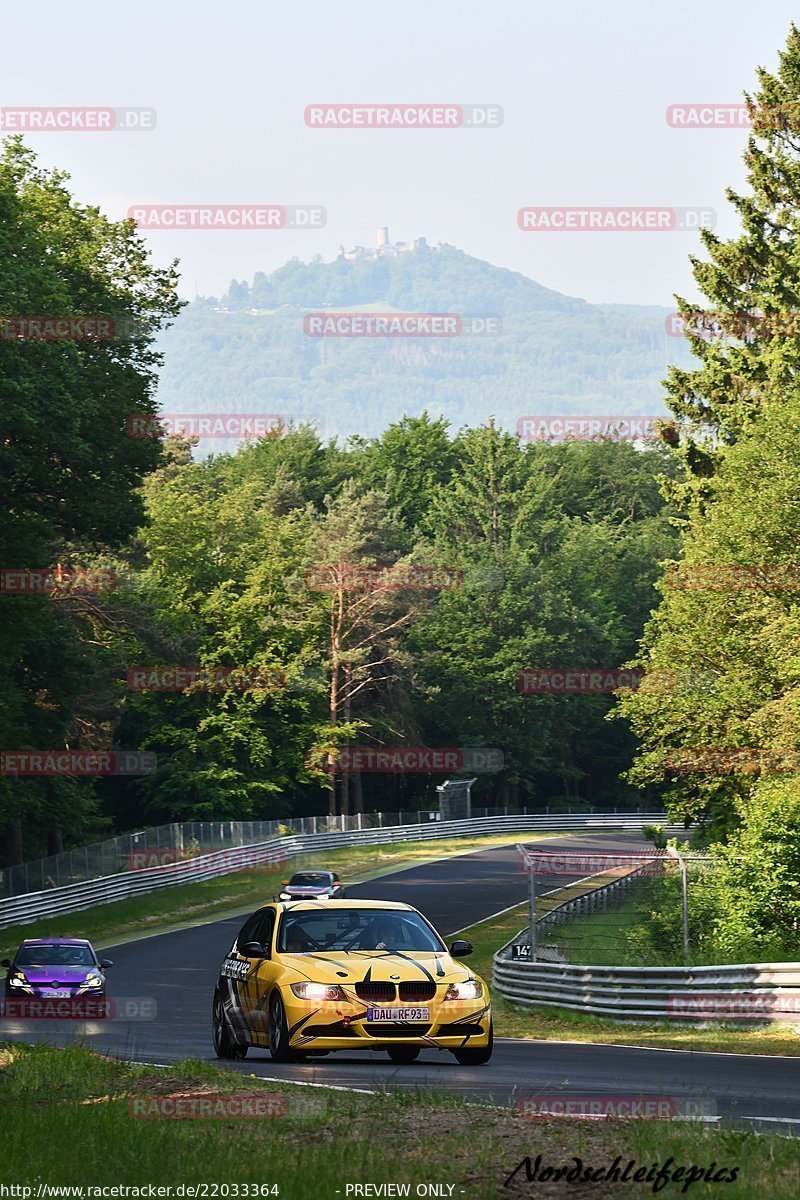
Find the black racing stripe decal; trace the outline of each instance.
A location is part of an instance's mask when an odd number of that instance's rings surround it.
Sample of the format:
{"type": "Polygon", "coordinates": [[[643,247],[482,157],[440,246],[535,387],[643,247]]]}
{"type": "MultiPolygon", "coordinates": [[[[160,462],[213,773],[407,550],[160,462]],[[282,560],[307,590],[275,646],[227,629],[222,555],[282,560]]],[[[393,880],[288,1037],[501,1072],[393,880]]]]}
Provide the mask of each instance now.
{"type": "Polygon", "coordinates": [[[289,1039],[291,1040],[292,1037],[301,1027],[321,1010],[314,1010],[314,1011],[306,1015],[293,1025],[289,1030],[289,1039]]]}
{"type": "Polygon", "coordinates": [[[223,999],[223,1004],[234,1031],[247,1040],[250,1031],[245,1019],[238,988],[238,981],[228,980],[228,997],[223,999]]]}
{"type": "Polygon", "coordinates": [[[388,952],[389,954],[410,962],[420,970],[431,983],[435,985],[435,979],[428,969],[409,955],[402,952],[397,951],[395,952],[388,952]]]}
{"type": "Polygon", "coordinates": [[[337,959],[330,958],[318,952],[311,952],[314,956],[315,960],[327,961],[338,967],[342,967],[340,961],[337,959]]]}
{"type": "Polygon", "coordinates": [[[292,963],[289,967],[292,971],[302,975],[306,981],[311,982],[317,982],[311,978],[313,977],[308,974],[298,966],[292,963]]]}
{"type": "Polygon", "coordinates": [[[453,1024],[469,1023],[481,1018],[489,1011],[492,1004],[488,1003],[479,1010],[473,1013],[459,1017],[453,1024]]]}
{"type": "MultiPolygon", "coordinates": [[[[341,1036],[341,1033],[337,1033],[332,1035],[328,1035],[325,1033],[314,1033],[316,1034],[302,1033],[298,1038],[295,1045],[300,1046],[306,1044],[321,1037],[330,1036],[341,1036]]],[[[341,1022],[337,1021],[327,1022],[331,1029],[334,1029],[341,1022]]]]}

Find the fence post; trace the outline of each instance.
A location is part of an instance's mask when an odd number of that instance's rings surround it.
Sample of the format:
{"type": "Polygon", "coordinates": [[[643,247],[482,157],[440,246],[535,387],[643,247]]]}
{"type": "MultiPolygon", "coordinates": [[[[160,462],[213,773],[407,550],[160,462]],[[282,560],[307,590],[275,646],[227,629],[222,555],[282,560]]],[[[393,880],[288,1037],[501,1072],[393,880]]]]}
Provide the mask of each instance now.
{"type": "Polygon", "coordinates": [[[682,929],[683,937],[684,966],[689,967],[689,929],[688,906],[688,885],[686,864],[681,854],[674,847],[667,846],[667,853],[677,861],[681,874],[682,929]]]}
{"type": "Polygon", "coordinates": [[[530,962],[536,962],[537,940],[536,895],[536,873],[534,864],[531,861],[529,875],[529,936],[530,962]]]}

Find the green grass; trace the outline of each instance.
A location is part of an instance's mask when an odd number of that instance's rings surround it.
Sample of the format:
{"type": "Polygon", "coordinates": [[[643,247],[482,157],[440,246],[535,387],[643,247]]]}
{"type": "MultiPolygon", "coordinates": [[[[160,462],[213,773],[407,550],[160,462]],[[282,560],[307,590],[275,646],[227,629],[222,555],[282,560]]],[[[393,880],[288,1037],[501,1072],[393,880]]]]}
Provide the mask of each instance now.
{"type": "MultiPolygon", "coordinates": [[[[642,953],[628,939],[649,926],[648,914],[652,905],[644,894],[638,897],[630,896],[617,906],[560,925],[552,933],[552,940],[558,943],[567,958],[573,962],[590,965],[605,965],[612,962],[617,965],[637,966],[642,964],[642,953]]],[[[682,951],[676,953],[669,950],[662,952],[652,949],[647,954],[648,966],[684,966],[682,951]]],[[[693,965],[706,965],[706,960],[701,956],[692,958],[693,965]]]]}
{"type": "MultiPolygon", "coordinates": [[[[770,1022],[762,1026],[743,1028],[721,1023],[698,1026],[684,1021],[671,1023],[615,1021],[567,1009],[542,1006],[527,1008],[508,1002],[493,988],[492,1001],[496,1036],[516,1038],[604,1043],[750,1054],[780,1054],[800,1057],[800,1037],[790,1024],[770,1022]]],[[[475,951],[467,962],[487,981],[491,982],[493,954],[527,925],[527,905],[521,905],[510,912],[475,925],[459,935],[475,944],[475,951]]]]}
{"type": "MultiPolygon", "coordinates": [[[[681,1122],[525,1120],[513,1109],[467,1104],[457,1099],[415,1093],[367,1095],[265,1082],[190,1060],[164,1070],[120,1063],[79,1048],[13,1045],[0,1048],[0,1155],[3,1182],[34,1188],[40,1183],[59,1186],[242,1184],[277,1185],[281,1200],[309,1200],[346,1195],[346,1184],[408,1183],[414,1196],[417,1184],[452,1184],[455,1199],[494,1200],[501,1195],[629,1197],[640,1192],[626,1184],[600,1183],[590,1187],[527,1183],[521,1170],[507,1188],[503,1184],[527,1156],[542,1155],[544,1164],[573,1166],[575,1157],[595,1169],[606,1169],[618,1155],[647,1168],[673,1158],[672,1168],[692,1166],[739,1171],[734,1184],[693,1183],[688,1193],[692,1198],[725,1196],[731,1200],[794,1200],[800,1190],[796,1145],[791,1140],[681,1122]],[[139,1119],[131,1112],[200,1093],[208,1097],[232,1092],[282,1108],[282,1115],[264,1118],[139,1119]]],[[[669,1183],[659,1194],[667,1198],[683,1194],[681,1182],[669,1183]]]]}
{"type": "MultiPolygon", "coordinates": [[[[177,885],[138,897],[0,930],[0,958],[10,956],[25,937],[72,936],[89,938],[98,946],[200,922],[247,912],[271,900],[287,877],[296,870],[312,866],[337,870],[345,882],[357,882],[393,870],[450,855],[519,841],[520,833],[498,836],[395,843],[390,845],[351,847],[293,858],[277,869],[239,872],[202,882],[177,885]]],[[[555,836],[541,833],[537,838],[555,836]]]]}

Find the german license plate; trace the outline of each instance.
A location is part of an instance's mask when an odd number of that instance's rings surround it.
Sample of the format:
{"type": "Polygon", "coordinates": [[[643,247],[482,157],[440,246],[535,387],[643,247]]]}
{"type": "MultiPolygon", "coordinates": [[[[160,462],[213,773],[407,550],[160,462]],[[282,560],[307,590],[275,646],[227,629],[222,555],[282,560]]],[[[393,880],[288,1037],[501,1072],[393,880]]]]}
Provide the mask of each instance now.
{"type": "Polygon", "coordinates": [[[400,1021],[423,1022],[430,1020],[430,1007],[370,1007],[367,1012],[367,1020],[373,1022],[396,1022],[400,1021]]]}
{"type": "Polygon", "coordinates": [[[46,999],[49,998],[69,998],[72,994],[71,989],[51,989],[42,992],[42,998],[46,999]]]}

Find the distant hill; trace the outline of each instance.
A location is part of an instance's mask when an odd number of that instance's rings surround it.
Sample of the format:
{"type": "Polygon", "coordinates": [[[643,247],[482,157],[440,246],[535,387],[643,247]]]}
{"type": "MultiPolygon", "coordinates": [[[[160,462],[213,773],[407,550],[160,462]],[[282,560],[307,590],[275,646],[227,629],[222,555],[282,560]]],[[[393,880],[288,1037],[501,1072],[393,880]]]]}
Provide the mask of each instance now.
{"type": "MultiPolygon", "coordinates": [[[[285,419],[316,419],[326,436],[375,435],[404,414],[443,414],[455,427],[478,424],[493,414],[504,427],[513,430],[524,415],[664,415],[660,382],[669,362],[691,362],[686,341],[665,335],[667,309],[635,305],[594,305],[547,289],[517,272],[494,266],[447,245],[418,249],[389,258],[302,262],[295,258],[271,274],[257,273],[251,284],[233,282],[222,299],[204,298],[190,304],[160,342],[166,356],[157,397],[164,413],[252,412],[281,414],[285,419]],[[304,332],[304,315],[325,310],[337,311],[449,313],[501,317],[501,332],[488,336],[361,338],[314,338],[304,332]]],[[[202,449],[233,449],[231,445],[203,443],[202,449]]]]}

